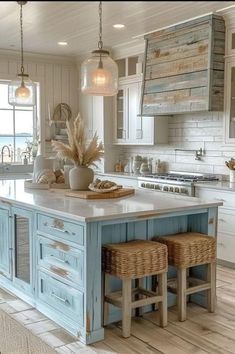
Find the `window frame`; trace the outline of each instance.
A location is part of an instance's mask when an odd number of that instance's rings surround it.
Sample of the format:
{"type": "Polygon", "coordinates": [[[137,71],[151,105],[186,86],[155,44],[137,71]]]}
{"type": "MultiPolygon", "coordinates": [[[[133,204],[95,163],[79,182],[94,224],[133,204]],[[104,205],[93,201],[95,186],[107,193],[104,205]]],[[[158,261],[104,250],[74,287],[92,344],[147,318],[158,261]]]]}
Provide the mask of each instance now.
{"type": "MultiPolygon", "coordinates": [[[[17,161],[16,162],[17,152],[15,148],[16,146],[16,140],[17,136],[16,135],[15,129],[16,123],[15,125],[16,117],[16,112],[26,112],[31,111],[33,116],[33,131],[32,138],[33,140],[38,138],[38,133],[39,125],[38,127],[39,118],[38,120],[40,106],[39,108],[40,87],[40,83],[39,82],[35,82],[36,86],[36,95],[35,102],[36,102],[34,106],[32,106],[32,110],[27,109],[26,107],[14,105],[9,108],[2,108],[0,105],[0,111],[8,111],[12,112],[13,124],[13,135],[9,135],[9,138],[13,138],[13,150],[12,148],[14,155],[12,161],[7,164],[15,165],[13,164],[22,165],[23,165],[22,160],[23,162],[23,158],[22,157],[21,162],[17,161]]],[[[0,84],[7,85],[10,81],[11,80],[5,79],[1,79],[0,77],[0,84]]],[[[3,137],[7,137],[6,135],[1,135],[1,132],[0,134],[0,138],[3,137]]],[[[33,163],[32,159],[32,155],[29,163],[31,164],[33,163]]],[[[30,137],[26,136],[25,135],[25,140],[30,137]]]]}

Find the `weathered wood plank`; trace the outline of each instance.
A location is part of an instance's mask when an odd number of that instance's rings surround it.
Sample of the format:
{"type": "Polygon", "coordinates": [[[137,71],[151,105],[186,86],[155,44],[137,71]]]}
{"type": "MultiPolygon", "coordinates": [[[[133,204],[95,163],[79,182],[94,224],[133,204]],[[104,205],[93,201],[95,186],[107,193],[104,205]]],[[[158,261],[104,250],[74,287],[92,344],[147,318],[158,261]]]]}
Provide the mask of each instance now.
{"type": "Polygon", "coordinates": [[[170,27],[156,32],[146,36],[146,51],[145,74],[142,96],[143,107],[142,111],[143,115],[170,114],[185,112],[213,110],[219,111],[223,111],[223,100],[224,70],[225,36],[225,27],[223,18],[220,16],[208,15],[208,16],[170,27]]]}
{"type": "Polygon", "coordinates": [[[221,32],[225,32],[225,23],[222,17],[216,18],[213,14],[213,26],[215,31],[221,32]]]}
{"type": "Polygon", "coordinates": [[[165,103],[143,104],[143,115],[148,116],[151,114],[153,115],[164,114],[173,114],[185,112],[190,112],[207,111],[208,109],[208,100],[206,96],[205,97],[199,98],[193,102],[188,100],[173,104],[171,103],[165,103]]]}
{"type": "Polygon", "coordinates": [[[144,103],[149,104],[168,104],[170,103],[175,104],[187,101],[195,102],[201,99],[203,100],[207,92],[207,87],[200,87],[198,88],[186,89],[160,93],[152,94],[145,95],[144,102],[144,103]]]}
{"type": "Polygon", "coordinates": [[[209,30],[208,26],[204,25],[206,26],[201,26],[183,35],[179,36],[180,35],[176,36],[174,33],[174,36],[167,38],[163,38],[151,40],[148,40],[148,49],[150,50],[156,47],[162,48],[163,47],[168,47],[170,48],[176,46],[176,44],[180,46],[181,45],[185,45],[196,42],[208,39],[209,37],[209,30]]]}
{"type": "Polygon", "coordinates": [[[181,59],[191,57],[193,57],[197,55],[204,54],[208,53],[208,39],[205,40],[191,43],[183,45],[178,45],[174,47],[170,48],[166,47],[160,48],[159,49],[157,45],[155,48],[148,52],[147,59],[147,65],[152,65],[157,64],[163,62],[172,61],[177,59],[181,59]]]}
{"type": "MultiPolygon", "coordinates": [[[[181,89],[186,89],[196,87],[200,87],[207,86],[208,81],[207,70],[203,70],[205,71],[200,71],[198,72],[179,75],[151,80],[146,80],[145,87],[145,94],[161,92],[176,90],[181,89]]],[[[218,84],[221,80],[218,78],[218,80],[217,78],[218,84]]],[[[222,81],[221,87],[223,85],[222,81]]],[[[223,77],[222,80],[223,81],[223,77]]]]}
{"type": "Polygon", "coordinates": [[[157,40],[158,38],[162,38],[172,34],[180,33],[180,31],[186,31],[194,28],[198,26],[208,25],[209,24],[211,20],[210,16],[196,19],[195,20],[186,22],[176,25],[157,31],[153,33],[147,34],[145,37],[145,39],[152,40],[157,40]]]}
{"type": "Polygon", "coordinates": [[[209,55],[205,54],[203,55],[195,56],[195,57],[182,60],[181,59],[174,61],[176,62],[162,63],[157,65],[147,66],[146,69],[146,76],[145,78],[146,80],[155,78],[172,76],[187,73],[199,71],[206,70],[208,66],[208,56],[209,55]]]}
{"type": "Polygon", "coordinates": [[[174,32],[172,33],[178,32],[182,29],[184,30],[187,28],[194,28],[201,25],[202,27],[204,24],[208,25],[212,23],[215,30],[218,31],[225,32],[225,26],[224,22],[223,17],[218,15],[212,14],[213,15],[209,15],[189,21],[179,24],[167,28],[163,28],[163,29],[153,33],[151,33],[145,36],[145,39],[151,40],[155,39],[160,38],[167,35],[172,32],[174,32]]]}

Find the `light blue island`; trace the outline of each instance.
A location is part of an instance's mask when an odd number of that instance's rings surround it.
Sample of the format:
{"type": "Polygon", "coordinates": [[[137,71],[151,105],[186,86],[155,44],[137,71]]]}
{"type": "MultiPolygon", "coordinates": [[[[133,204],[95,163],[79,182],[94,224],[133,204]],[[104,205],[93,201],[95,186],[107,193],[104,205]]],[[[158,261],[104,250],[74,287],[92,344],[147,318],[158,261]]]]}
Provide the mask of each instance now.
{"type": "MultiPolygon", "coordinates": [[[[84,343],[88,344],[104,339],[104,330],[102,325],[101,264],[101,246],[106,243],[124,242],[135,239],[147,239],[151,240],[153,236],[170,234],[189,231],[201,232],[216,237],[217,229],[217,216],[218,206],[223,203],[212,201],[203,201],[197,198],[185,197],[137,189],[135,195],[119,199],[99,200],[84,200],[65,196],[65,190],[25,190],[23,180],[0,181],[0,286],[11,291],[18,296],[35,307],[76,336],[84,343]]],[[[205,300],[204,293],[192,295],[191,300],[204,305],[205,300]]],[[[120,320],[120,311],[114,307],[110,312],[110,321],[120,320]]],[[[194,267],[194,272],[202,279],[205,275],[205,267],[194,267]]],[[[168,300],[169,307],[175,304],[175,295],[169,295],[168,300]]],[[[120,286],[120,282],[114,279],[111,286],[118,290],[120,286]]],[[[174,270],[169,268],[169,278],[174,274],[174,270]]],[[[146,285],[150,284],[149,278],[146,285]]]]}

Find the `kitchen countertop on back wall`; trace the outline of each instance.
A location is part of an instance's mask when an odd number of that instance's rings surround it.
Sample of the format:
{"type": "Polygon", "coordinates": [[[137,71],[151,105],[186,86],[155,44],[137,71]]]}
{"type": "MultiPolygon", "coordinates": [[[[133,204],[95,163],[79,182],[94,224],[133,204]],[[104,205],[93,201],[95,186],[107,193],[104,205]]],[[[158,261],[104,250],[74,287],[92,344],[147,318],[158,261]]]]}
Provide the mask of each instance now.
{"type": "Polygon", "coordinates": [[[195,184],[196,187],[203,188],[207,188],[219,190],[225,190],[235,192],[235,182],[223,181],[212,181],[210,182],[199,182],[195,184]]]}

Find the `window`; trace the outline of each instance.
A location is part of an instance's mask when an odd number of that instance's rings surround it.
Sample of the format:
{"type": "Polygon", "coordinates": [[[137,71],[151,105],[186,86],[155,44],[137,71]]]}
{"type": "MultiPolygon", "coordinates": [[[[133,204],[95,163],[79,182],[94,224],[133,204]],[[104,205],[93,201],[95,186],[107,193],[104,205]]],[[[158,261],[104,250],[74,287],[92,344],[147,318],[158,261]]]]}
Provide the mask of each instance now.
{"type": "MultiPolygon", "coordinates": [[[[37,148],[37,110],[37,106],[31,107],[12,106],[8,104],[8,81],[0,81],[0,154],[5,145],[9,147],[10,151],[10,156],[7,148],[4,149],[4,162],[22,164],[25,156],[27,157],[28,162],[32,162],[37,148]]],[[[39,89],[37,86],[37,92],[36,103],[38,95],[39,89]]]]}

